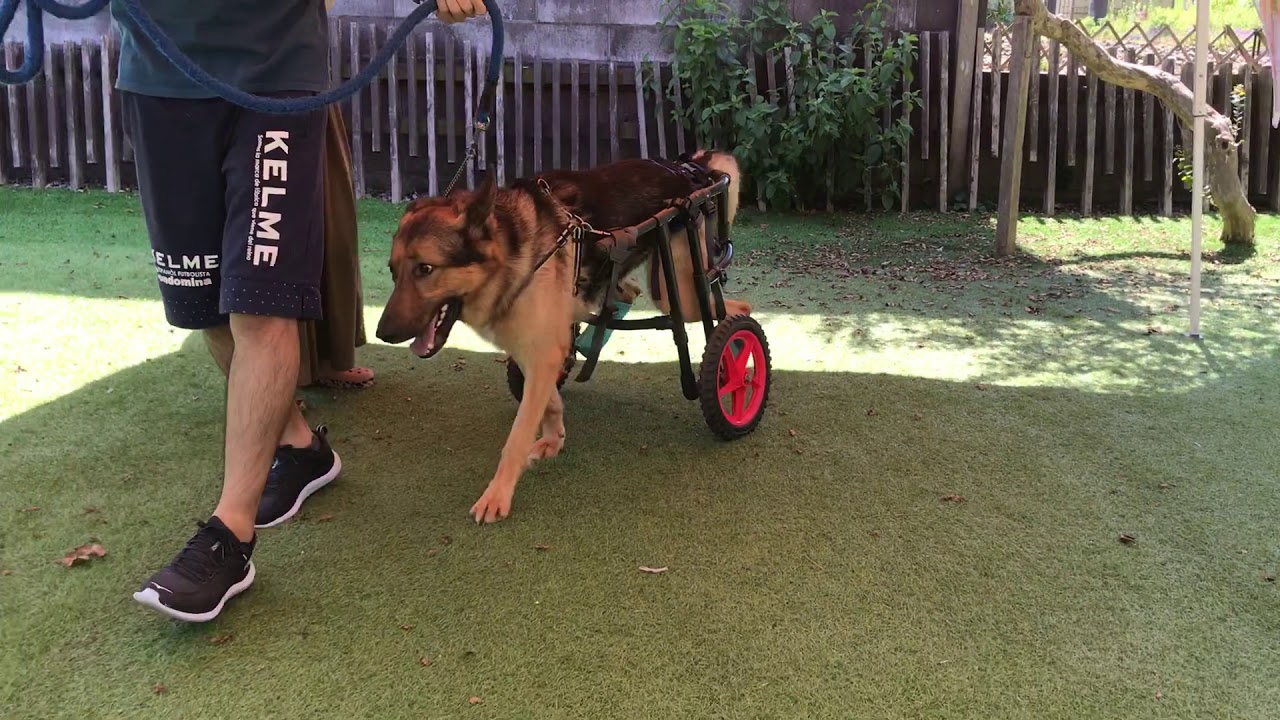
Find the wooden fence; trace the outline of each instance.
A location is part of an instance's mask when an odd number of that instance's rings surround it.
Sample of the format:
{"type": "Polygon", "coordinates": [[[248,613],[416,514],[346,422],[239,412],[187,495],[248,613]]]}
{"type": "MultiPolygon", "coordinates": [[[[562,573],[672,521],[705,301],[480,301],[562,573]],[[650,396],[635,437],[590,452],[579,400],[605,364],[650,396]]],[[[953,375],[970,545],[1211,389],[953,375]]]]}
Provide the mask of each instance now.
{"type": "MultiPolygon", "coordinates": [[[[1191,199],[1182,182],[1174,153],[1185,144],[1189,162],[1190,138],[1184,142],[1177,118],[1157,98],[1103,82],[1056,42],[1039,37],[1033,47],[1033,72],[1027,110],[1026,147],[1020,192],[1023,208],[1038,208],[1048,216],[1067,208],[1089,216],[1103,210],[1124,215],[1151,214],[1168,216],[1191,199]]],[[[1241,178],[1253,202],[1280,209],[1280,161],[1272,150],[1277,143],[1270,121],[1273,89],[1265,41],[1261,33],[1239,33],[1227,27],[1210,41],[1208,101],[1221,113],[1237,117],[1241,178]],[[1231,101],[1237,85],[1241,90],[1238,109],[1231,101]]],[[[970,174],[964,204],[971,209],[993,201],[998,188],[1001,129],[1011,50],[1008,28],[995,25],[978,45],[973,93],[975,100],[969,143],[970,174]]],[[[1087,33],[1118,59],[1158,67],[1177,76],[1190,88],[1194,70],[1194,32],[1176,34],[1165,28],[1152,31],[1137,25],[1126,30],[1107,23],[1087,33]]]]}
{"type": "MultiPolygon", "coordinates": [[[[1035,53],[1039,71],[1032,80],[1021,201],[1050,215],[1061,211],[1169,214],[1190,199],[1174,168],[1174,149],[1180,142],[1172,115],[1153,98],[1100,82],[1057,44],[1042,39],[1035,53]]],[[[693,148],[694,139],[674,122],[672,110],[690,99],[661,97],[645,79],[656,71],[665,84],[674,70],[667,62],[600,62],[517,56],[507,58],[495,100],[497,114],[479,149],[482,162],[494,164],[503,182],[551,168],[580,168],[627,157],[672,156],[693,148]]],[[[440,192],[463,159],[472,136],[474,104],[485,75],[488,50],[437,31],[416,33],[375,83],[341,105],[351,134],[356,194],[401,199],[440,192]]],[[[50,46],[41,78],[27,86],[6,88],[0,113],[0,184],[103,186],[114,192],[135,187],[136,178],[114,86],[118,47],[108,35],[99,41],[50,46]]],[[[1006,30],[996,26],[977,45],[970,120],[967,187],[960,195],[948,195],[946,183],[953,96],[950,33],[920,33],[913,80],[903,88],[920,93],[910,121],[915,130],[903,172],[902,209],[977,209],[998,199],[1000,134],[1009,50],[1006,30]]],[[[1244,86],[1241,173],[1256,202],[1280,199],[1280,165],[1269,120],[1272,90],[1261,36],[1243,36],[1228,30],[1213,44],[1211,102],[1229,112],[1231,87],[1244,86]]],[[[1124,34],[1106,24],[1096,32],[1118,57],[1159,65],[1190,80],[1192,40],[1135,28],[1124,34]]],[[[336,82],[357,73],[388,37],[390,23],[334,19],[330,74],[336,82]]],[[[774,102],[789,102],[787,58],[760,58],[758,70],[760,90],[774,102]]],[[[8,67],[21,62],[19,44],[3,49],[8,67]]],[[[475,182],[469,169],[463,182],[475,182]]]]}

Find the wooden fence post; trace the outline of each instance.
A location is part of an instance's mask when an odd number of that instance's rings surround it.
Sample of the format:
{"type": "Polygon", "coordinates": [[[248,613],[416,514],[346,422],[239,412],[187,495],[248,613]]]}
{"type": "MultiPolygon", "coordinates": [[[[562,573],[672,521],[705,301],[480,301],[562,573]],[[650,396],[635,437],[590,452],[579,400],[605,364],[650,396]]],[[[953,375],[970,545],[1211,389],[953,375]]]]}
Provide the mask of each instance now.
{"type": "Polygon", "coordinates": [[[1023,155],[1033,36],[1030,17],[1026,15],[1016,15],[1013,25],[1009,78],[1009,91],[1006,99],[1005,116],[1006,122],[1001,170],[996,239],[996,256],[1006,256],[1015,252],[1023,155]]]}
{"type": "Polygon", "coordinates": [[[971,102],[980,102],[980,98],[974,98],[974,72],[982,72],[975,62],[978,54],[976,48],[980,47],[982,30],[979,14],[979,0],[961,0],[959,17],[955,34],[956,40],[956,65],[953,77],[954,99],[951,105],[951,112],[948,165],[951,176],[942,179],[950,193],[964,187],[967,153],[970,149],[971,102]]]}

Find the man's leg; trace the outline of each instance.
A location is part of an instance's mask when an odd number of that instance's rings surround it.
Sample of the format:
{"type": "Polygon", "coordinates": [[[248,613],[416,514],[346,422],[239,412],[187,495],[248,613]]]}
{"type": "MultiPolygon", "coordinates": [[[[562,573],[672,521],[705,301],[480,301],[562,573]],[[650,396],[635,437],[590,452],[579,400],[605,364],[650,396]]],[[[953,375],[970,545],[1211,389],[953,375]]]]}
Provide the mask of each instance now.
{"type": "MultiPolygon", "coordinates": [[[[235,344],[230,325],[205,330],[203,334],[210,353],[225,376],[229,376],[235,344]]],[[[312,441],[312,432],[296,403],[294,403],[279,442],[280,446],[305,447],[312,441]]]]}

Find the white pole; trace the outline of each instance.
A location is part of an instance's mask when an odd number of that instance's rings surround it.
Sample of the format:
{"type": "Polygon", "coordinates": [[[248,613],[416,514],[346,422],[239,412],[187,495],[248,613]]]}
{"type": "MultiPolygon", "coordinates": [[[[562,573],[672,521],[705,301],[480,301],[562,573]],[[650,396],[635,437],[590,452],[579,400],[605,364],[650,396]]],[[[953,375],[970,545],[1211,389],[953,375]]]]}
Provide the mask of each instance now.
{"type": "Polygon", "coordinates": [[[1204,168],[1204,141],[1205,131],[1208,39],[1209,29],[1209,0],[1197,0],[1196,47],[1193,89],[1193,157],[1192,212],[1191,285],[1190,292],[1188,337],[1200,339],[1202,241],[1203,227],[1204,168]]]}

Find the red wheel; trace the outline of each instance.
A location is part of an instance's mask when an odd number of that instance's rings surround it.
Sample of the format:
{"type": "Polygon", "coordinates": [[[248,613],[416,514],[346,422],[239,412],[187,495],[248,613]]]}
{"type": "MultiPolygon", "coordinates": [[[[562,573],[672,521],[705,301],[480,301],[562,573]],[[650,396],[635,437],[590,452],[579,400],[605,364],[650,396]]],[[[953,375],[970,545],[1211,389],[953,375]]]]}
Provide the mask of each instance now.
{"type": "Polygon", "coordinates": [[[724,320],[715,329],[705,348],[700,370],[699,386],[702,411],[709,428],[722,439],[734,440],[751,433],[761,421],[767,403],[771,380],[771,364],[769,348],[762,327],[748,315],[735,315],[724,320]]]}

